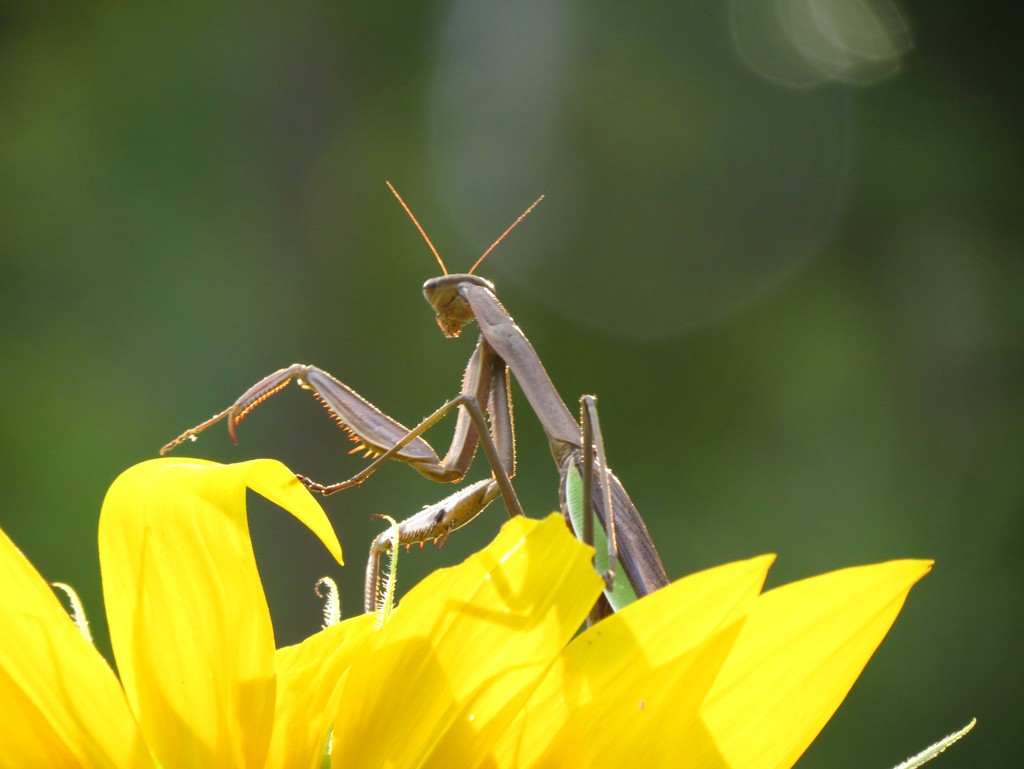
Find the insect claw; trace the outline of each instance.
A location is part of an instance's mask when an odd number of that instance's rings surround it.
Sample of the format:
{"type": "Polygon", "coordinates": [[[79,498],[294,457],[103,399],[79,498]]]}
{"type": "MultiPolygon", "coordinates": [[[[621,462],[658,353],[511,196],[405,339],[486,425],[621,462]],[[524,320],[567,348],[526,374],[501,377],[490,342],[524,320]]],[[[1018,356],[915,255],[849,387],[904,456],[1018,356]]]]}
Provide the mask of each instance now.
{"type": "Polygon", "coordinates": [[[613,569],[605,570],[601,575],[605,584],[605,589],[609,591],[613,590],[616,573],[613,569]]]}

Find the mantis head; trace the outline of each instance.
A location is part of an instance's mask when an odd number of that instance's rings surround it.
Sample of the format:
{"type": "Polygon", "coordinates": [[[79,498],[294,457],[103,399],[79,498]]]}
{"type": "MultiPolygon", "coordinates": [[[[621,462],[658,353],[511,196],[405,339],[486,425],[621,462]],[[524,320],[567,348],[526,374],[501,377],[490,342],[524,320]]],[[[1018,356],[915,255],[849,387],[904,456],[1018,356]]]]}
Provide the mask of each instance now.
{"type": "Polygon", "coordinates": [[[543,195],[527,208],[476,261],[466,274],[449,274],[441,257],[415,216],[390,182],[385,182],[389,188],[412,220],[434,255],[442,269],[444,275],[429,280],[424,284],[423,291],[427,300],[435,310],[437,322],[446,337],[457,337],[461,332],[463,326],[474,319],[473,311],[465,297],[462,288],[471,285],[482,286],[494,294],[494,287],[492,283],[473,274],[475,270],[489,254],[505,237],[518,224],[543,200],[543,195]]]}
{"type": "Polygon", "coordinates": [[[451,338],[458,336],[464,325],[474,320],[473,312],[461,289],[470,285],[477,285],[485,288],[493,293],[495,288],[491,282],[473,274],[446,274],[426,281],[423,287],[424,296],[435,311],[437,322],[445,336],[451,338]]]}

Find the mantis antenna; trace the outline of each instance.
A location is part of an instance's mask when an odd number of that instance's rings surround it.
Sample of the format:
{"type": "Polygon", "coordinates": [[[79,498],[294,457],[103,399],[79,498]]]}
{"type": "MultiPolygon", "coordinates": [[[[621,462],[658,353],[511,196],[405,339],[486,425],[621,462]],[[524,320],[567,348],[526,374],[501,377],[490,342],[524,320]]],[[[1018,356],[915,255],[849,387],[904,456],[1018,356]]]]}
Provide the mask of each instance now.
{"type": "Polygon", "coordinates": [[[432,243],[425,231],[416,218],[408,206],[391,183],[386,180],[386,184],[413,222],[431,250],[445,275],[449,274],[445,265],[437,250],[432,243]]]}
{"type": "MultiPolygon", "coordinates": [[[[448,271],[442,259],[423,228],[405,202],[391,183],[386,181],[388,187],[411,219],[428,245],[442,269],[444,275],[449,275],[448,271]]],[[[542,195],[527,208],[491,245],[478,259],[469,270],[467,274],[472,274],[475,270],[502,240],[544,199],[544,195],[542,195]]]]}
{"type": "Polygon", "coordinates": [[[472,274],[475,270],[486,257],[528,214],[545,198],[542,194],[538,199],[525,210],[498,238],[479,258],[470,269],[467,274],[472,274]]]}

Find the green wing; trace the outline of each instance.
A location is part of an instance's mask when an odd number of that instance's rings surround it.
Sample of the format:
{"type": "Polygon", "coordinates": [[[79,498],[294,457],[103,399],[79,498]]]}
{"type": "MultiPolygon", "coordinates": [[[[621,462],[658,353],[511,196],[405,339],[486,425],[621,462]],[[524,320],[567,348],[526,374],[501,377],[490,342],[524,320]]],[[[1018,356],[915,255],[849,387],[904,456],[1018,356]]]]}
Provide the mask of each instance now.
{"type": "MultiPolygon", "coordinates": [[[[570,465],[565,483],[565,499],[573,530],[578,539],[582,541],[584,508],[583,501],[583,481],[575,465],[570,465]]],[[[606,597],[613,610],[617,612],[638,598],[620,562],[616,557],[615,570],[615,577],[613,589],[604,591],[606,597]]],[[[607,538],[598,518],[594,527],[595,568],[601,574],[607,570],[607,538]]]]}

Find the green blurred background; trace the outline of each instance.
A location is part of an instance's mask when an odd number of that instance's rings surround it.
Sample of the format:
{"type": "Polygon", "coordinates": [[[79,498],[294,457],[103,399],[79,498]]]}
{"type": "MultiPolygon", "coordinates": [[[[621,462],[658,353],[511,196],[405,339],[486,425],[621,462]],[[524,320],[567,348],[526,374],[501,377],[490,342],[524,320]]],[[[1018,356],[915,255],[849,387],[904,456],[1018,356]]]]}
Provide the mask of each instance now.
{"type": "MultiPolygon", "coordinates": [[[[1024,303],[1020,12],[1009,5],[795,1],[775,3],[461,3],[4,3],[0,8],[0,425],[0,524],[47,577],[78,587],[106,652],[94,532],[104,491],[118,473],[233,399],[262,375],[295,361],[320,364],[409,425],[454,394],[476,334],[446,342],[419,291],[438,270],[431,255],[383,183],[395,182],[454,271],[464,270],[539,193],[548,198],[481,268],[534,344],[566,402],[597,392],[610,459],[645,518],[671,576],[764,552],[779,553],[771,585],[849,565],[907,556],[938,559],[846,703],[800,767],[887,767],[977,715],[977,732],[936,766],[1012,766],[1020,761],[1024,460],[1024,303]]],[[[382,525],[371,514],[407,515],[450,492],[399,465],[325,504],[347,551],[342,574],[311,539],[268,505],[254,504],[253,529],[281,644],[296,642],[320,622],[313,581],[326,572],[341,579],[345,612],[359,611],[365,548],[382,525]]],[[[363,465],[313,400],[296,389],[284,392],[245,422],[236,447],[219,428],[182,452],[224,461],[270,455],[321,481],[341,480],[363,465]]],[[[556,476],[543,436],[520,394],[518,488],[527,509],[539,516],[557,507],[556,476]]],[[[403,587],[436,565],[452,563],[492,537],[504,516],[500,505],[444,545],[402,559],[403,587]]],[[[450,427],[431,437],[443,449],[450,427]]]]}

